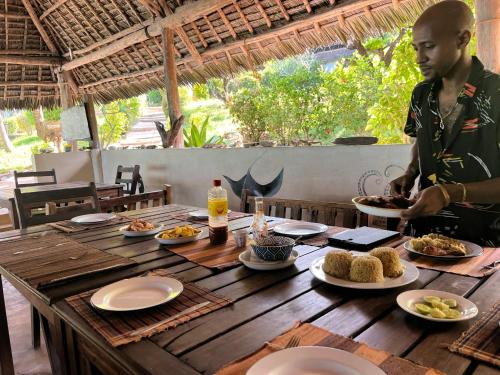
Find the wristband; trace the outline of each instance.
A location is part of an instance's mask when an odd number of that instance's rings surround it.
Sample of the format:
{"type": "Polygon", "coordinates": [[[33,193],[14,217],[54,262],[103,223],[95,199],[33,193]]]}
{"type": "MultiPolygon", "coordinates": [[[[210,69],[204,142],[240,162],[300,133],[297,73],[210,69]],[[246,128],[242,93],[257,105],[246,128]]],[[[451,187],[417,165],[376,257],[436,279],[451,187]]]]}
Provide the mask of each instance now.
{"type": "Polygon", "coordinates": [[[462,197],[461,202],[465,202],[466,200],[467,195],[467,191],[465,185],[462,183],[458,183],[456,184],[462,187],[462,197]]]}
{"type": "Polygon", "coordinates": [[[446,207],[450,204],[451,200],[450,196],[448,192],[445,187],[441,184],[440,183],[436,183],[435,186],[439,187],[439,188],[441,191],[445,200],[445,207],[446,207]]]}

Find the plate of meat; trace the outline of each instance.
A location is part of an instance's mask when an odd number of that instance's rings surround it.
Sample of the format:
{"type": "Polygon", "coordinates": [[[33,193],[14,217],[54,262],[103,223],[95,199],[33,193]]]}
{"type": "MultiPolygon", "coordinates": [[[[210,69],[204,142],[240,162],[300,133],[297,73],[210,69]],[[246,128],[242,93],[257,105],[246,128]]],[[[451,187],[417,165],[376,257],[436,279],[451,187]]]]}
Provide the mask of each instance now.
{"type": "Polygon", "coordinates": [[[399,218],[403,210],[407,209],[415,203],[415,199],[409,199],[402,196],[360,196],[352,199],[353,204],[354,203],[358,210],[367,214],[377,216],[392,218],[399,218]]]}
{"type": "Polygon", "coordinates": [[[454,239],[440,234],[431,233],[418,238],[414,238],[404,243],[404,247],[407,251],[416,254],[445,260],[447,259],[451,260],[475,257],[480,256],[483,252],[483,248],[476,244],[466,241],[454,239]]]}

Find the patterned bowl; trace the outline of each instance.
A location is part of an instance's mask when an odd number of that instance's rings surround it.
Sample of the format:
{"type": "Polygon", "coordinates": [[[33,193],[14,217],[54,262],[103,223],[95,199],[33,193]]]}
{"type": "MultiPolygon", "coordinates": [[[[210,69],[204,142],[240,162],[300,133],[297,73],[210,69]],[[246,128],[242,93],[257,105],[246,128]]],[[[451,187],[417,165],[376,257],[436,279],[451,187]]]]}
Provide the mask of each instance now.
{"type": "Polygon", "coordinates": [[[256,243],[252,243],[251,245],[256,255],[260,258],[266,261],[283,261],[289,258],[295,244],[295,240],[291,238],[279,236],[269,236],[256,243]]]}

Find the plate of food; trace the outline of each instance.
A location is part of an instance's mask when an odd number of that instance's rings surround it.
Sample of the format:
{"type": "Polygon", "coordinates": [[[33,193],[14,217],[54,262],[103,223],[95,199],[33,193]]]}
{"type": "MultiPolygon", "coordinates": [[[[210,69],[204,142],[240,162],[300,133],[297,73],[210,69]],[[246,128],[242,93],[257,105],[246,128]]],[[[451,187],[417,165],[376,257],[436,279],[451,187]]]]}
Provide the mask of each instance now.
{"type": "Polygon", "coordinates": [[[183,284],[179,281],[173,278],[153,276],[145,276],[121,280],[117,282],[110,284],[100,289],[92,295],[91,300],[92,305],[102,310],[113,311],[132,311],[144,309],[159,305],[167,302],[175,298],[183,292],[183,284]]]}
{"type": "Polygon", "coordinates": [[[168,245],[179,244],[185,243],[197,240],[201,234],[201,230],[190,225],[186,225],[182,226],[176,226],[175,228],[159,232],[155,237],[160,244],[164,244],[168,245]]]}
{"type": "Polygon", "coordinates": [[[359,196],[352,199],[353,202],[358,210],[367,214],[377,216],[392,218],[400,218],[402,211],[407,209],[415,203],[415,199],[409,199],[402,196],[359,196]]]}
{"type": "Polygon", "coordinates": [[[388,247],[380,247],[372,250],[368,253],[335,249],[326,254],[326,256],[318,258],[311,263],[310,270],[316,278],[327,283],[341,287],[357,289],[388,289],[403,286],[411,283],[418,279],[419,272],[416,266],[409,262],[400,259],[399,254],[395,249],[388,247]]]}
{"type": "Polygon", "coordinates": [[[247,375],[260,375],[264,374],[281,375],[294,375],[313,374],[336,375],[385,375],[386,373],[370,361],[352,353],[340,349],[318,346],[299,346],[301,347],[290,348],[277,351],[264,357],[259,360],[248,370],[247,375]]]}
{"type": "Polygon", "coordinates": [[[474,318],[478,313],[478,308],[473,302],[459,295],[443,291],[422,289],[424,290],[412,290],[404,292],[398,295],[397,302],[402,309],[411,314],[427,320],[442,322],[455,322],[467,320],[474,318]]]}
{"type": "Polygon", "coordinates": [[[162,230],[163,226],[158,224],[153,223],[140,219],[135,219],[128,225],[124,226],[119,229],[123,234],[124,236],[129,237],[138,237],[154,235],[162,230]]]}
{"type": "Polygon", "coordinates": [[[476,244],[466,241],[454,239],[440,234],[431,233],[418,238],[414,238],[404,243],[404,248],[409,252],[420,255],[439,259],[452,260],[475,257],[480,256],[483,252],[483,248],[476,244]]]}

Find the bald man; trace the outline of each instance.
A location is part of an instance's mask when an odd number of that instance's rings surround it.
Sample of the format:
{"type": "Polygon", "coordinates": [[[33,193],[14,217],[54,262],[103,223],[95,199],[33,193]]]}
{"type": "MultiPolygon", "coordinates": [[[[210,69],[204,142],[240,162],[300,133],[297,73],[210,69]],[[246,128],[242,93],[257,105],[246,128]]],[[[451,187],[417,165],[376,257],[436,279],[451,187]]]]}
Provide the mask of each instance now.
{"type": "Polygon", "coordinates": [[[419,17],[413,28],[413,46],[416,52],[417,62],[425,80],[414,88],[412,95],[405,133],[416,139],[412,147],[412,160],[404,175],[391,182],[392,193],[408,196],[419,176],[419,190],[416,203],[402,214],[402,218],[409,220],[406,229],[408,234],[419,236],[432,232],[439,233],[492,246],[500,246],[500,79],[498,75],[486,70],[478,59],[468,53],[467,48],[472,36],[474,19],[471,11],[464,2],[454,0],[447,0],[430,7],[419,17]]]}

